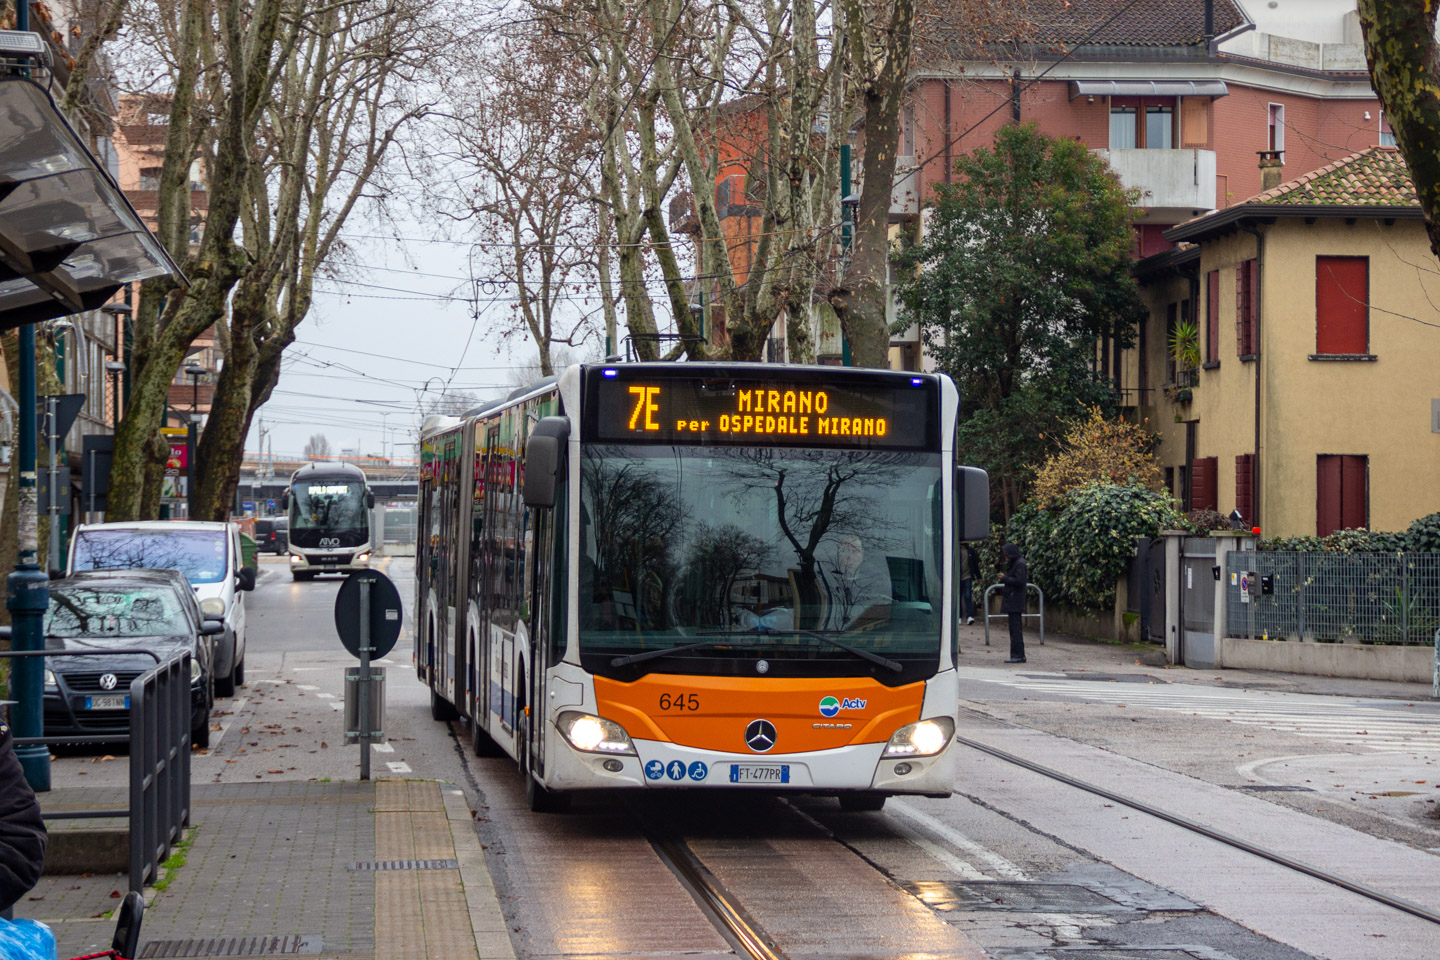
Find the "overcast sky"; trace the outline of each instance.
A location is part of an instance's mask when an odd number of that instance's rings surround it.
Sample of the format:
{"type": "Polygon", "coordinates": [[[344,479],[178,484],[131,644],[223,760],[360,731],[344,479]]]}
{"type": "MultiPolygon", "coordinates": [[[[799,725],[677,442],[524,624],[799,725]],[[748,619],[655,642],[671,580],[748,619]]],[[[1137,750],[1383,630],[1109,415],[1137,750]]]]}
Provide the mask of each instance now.
{"type": "MultiPolygon", "coordinates": [[[[387,453],[411,457],[420,396],[432,401],[445,392],[466,392],[487,400],[513,389],[524,369],[536,368],[536,351],[528,336],[499,336],[509,321],[508,288],[486,285],[472,293],[478,304],[463,299],[469,292],[469,244],[425,241],[421,226],[399,227],[406,238],[398,243],[359,219],[348,239],[363,267],[349,269],[346,280],[317,281],[314,309],[297,329],[297,342],[287,349],[279,383],[270,401],[258,412],[246,445],[247,454],[259,451],[262,424],[275,454],[299,456],[312,433],[324,433],[334,453],[359,446],[362,455],[387,453]]],[[[601,346],[592,342],[588,352],[598,355],[601,346]]]]}

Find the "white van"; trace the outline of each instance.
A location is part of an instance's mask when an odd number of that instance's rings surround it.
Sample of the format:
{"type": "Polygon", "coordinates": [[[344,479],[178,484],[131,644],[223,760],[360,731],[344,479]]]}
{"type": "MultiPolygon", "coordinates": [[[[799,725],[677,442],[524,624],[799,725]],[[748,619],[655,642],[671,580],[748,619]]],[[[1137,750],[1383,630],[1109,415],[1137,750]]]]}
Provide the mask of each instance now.
{"type": "Polygon", "coordinates": [[[244,592],[255,589],[255,569],[243,567],[239,526],[229,522],[181,521],[151,521],[78,525],[71,540],[67,574],[97,569],[149,568],[178,570],[185,575],[194,589],[203,613],[224,615],[225,634],[216,637],[213,670],[216,696],[233,697],[237,685],[243,685],[246,626],[244,592]]]}

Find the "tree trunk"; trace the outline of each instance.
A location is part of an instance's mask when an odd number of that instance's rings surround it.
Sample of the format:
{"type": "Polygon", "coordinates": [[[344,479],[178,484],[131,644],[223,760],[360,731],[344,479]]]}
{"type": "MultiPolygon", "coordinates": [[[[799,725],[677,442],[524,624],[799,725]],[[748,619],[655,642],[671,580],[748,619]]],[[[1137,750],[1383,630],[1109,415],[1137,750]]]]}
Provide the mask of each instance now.
{"type": "Polygon", "coordinates": [[[874,15],[885,20],[884,24],[867,22],[868,5],[857,0],[842,0],[848,49],[860,68],[865,137],[861,194],[851,260],[839,285],[830,297],[850,346],[853,365],[865,367],[889,367],[889,333],[886,322],[886,301],[890,251],[889,213],[900,135],[900,113],[909,67],[915,0],[891,0],[888,18],[877,11],[874,15]]]}
{"type": "Polygon", "coordinates": [[[231,468],[243,459],[243,449],[251,412],[250,402],[259,357],[247,324],[237,323],[232,345],[215,391],[211,409],[197,453],[196,480],[197,488],[194,504],[194,519],[226,520],[230,513],[234,481],[231,468]]]}
{"type": "Polygon", "coordinates": [[[1372,82],[1409,170],[1426,222],[1433,253],[1440,257],[1440,224],[1436,220],[1440,205],[1440,153],[1435,148],[1440,139],[1440,46],[1435,39],[1437,5],[1428,2],[1422,5],[1411,0],[1359,0],[1358,10],[1372,82]]]}

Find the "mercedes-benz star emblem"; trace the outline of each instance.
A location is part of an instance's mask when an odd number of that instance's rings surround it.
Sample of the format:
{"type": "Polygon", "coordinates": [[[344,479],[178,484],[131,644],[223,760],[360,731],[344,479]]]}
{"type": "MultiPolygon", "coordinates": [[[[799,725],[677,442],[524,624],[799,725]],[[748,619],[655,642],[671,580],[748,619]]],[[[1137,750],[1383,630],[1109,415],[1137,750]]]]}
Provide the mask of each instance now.
{"type": "Polygon", "coordinates": [[[109,691],[115,689],[118,683],[118,679],[116,675],[112,673],[105,673],[99,679],[99,685],[101,689],[109,691]]]}
{"type": "Polygon", "coordinates": [[[775,746],[777,738],[777,731],[773,724],[766,720],[761,719],[750,722],[745,731],[745,741],[751,750],[757,752],[767,752],[775,746]]]}

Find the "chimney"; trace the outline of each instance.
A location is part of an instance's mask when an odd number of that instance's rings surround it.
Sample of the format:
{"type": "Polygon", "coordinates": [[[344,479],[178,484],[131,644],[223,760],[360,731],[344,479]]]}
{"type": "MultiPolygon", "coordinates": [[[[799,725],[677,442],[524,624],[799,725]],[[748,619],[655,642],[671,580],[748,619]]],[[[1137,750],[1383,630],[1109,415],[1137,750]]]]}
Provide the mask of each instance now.
{"type": "Polygon", "coordinates": [[[1282,180],[1283,162],[1283,151],[1259,151],[1259,166],[1261,173],[1261,192],[1267,191],[1279,186],[1282,180]]]}
{"type": "Polygon", "coordinates": [[[1215,35],[1214,0],[1205,0],[1204,13],[1204,36],[1207,41],[1212,40],[1215,35]]]}

